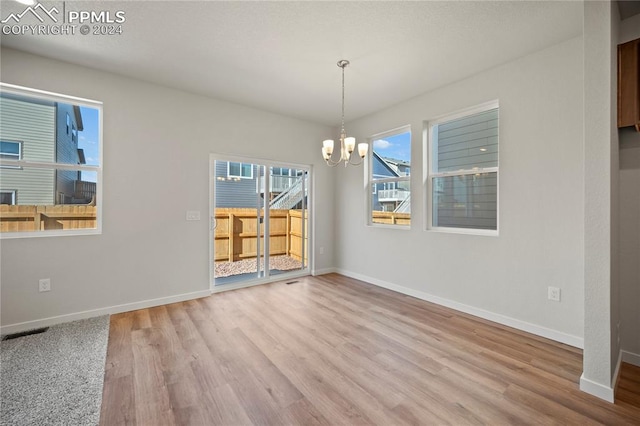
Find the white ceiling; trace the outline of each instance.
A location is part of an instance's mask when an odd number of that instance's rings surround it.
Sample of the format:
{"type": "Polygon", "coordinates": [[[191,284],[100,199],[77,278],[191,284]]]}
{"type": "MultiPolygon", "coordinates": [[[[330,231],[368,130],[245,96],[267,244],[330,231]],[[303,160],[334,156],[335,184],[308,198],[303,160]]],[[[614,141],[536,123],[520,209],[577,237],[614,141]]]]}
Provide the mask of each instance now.
{"type": "MultiPolygon", "coordinates": [[[[1,36],[2,45],[73,63],[105,70],[205,95],[334,126],[340,121],[341,75],[336,63],[341,58],[352,62],[346,70],[346,119],[351,120],[385,108],[420,94],[582,34],[582,1],[562,1],[390,2],[269,2],[173,1],[104,1],[76,2],[66,1],[66,10],[124,10],[126,18],[121,36],[74,35],[70,36],[1,36]]],[[[2,0],[2,18],[26,7],[10,0],[2,0]]],[[[63,3],[42,1],[46,5],[63,3]]]]}

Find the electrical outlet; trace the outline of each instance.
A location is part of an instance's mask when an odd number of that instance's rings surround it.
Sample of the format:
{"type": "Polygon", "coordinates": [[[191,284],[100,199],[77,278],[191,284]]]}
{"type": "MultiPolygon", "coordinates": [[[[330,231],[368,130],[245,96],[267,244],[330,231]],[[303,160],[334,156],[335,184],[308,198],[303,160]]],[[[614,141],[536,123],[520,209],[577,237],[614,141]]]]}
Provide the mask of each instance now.
{"type": "Polygon", "coordinates": [[[40,279],[39,282],[39,292],[47,292],[51,290],[51,280],[48,278],[44,279],[40,279]]]}
{"type": "Polygon", "coordinates": [[[200,211],[187,211],[186,216],[186,220],[189,221],[199,221],[200,219],[200,211]]]}
{"type": "Polygon", "coordinates": [[[561,292],[560,288],[556,287],[550,287],[552,286],[548,287],[548,299],[550,300],[560,302],[561,292]]]}
{"type": "Polygon", "coordinates": [[[319,252],[322,256],[324,253],[324,248],[322,245],[319,249],[319,252]]]}

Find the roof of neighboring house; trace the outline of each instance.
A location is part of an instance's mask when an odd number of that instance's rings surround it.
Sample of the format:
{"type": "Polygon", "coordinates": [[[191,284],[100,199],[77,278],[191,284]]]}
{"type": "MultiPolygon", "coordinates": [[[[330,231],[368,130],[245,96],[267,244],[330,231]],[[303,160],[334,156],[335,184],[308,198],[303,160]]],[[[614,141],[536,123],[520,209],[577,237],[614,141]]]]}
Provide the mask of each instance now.
{"type": "Polygon", "coordinates": [[[400,160],[388,157],[381,157],[388,163],[394,165],[401,166],[410,167],[410,163],[403,160],[400,160]]]}
{"type": "Polygon", "coordinates": [[[404,176],[404,171],[401,175],[400,167],[404,167],[409,168],[411,167],[410,163],[405,161],[387,157],[383,157],[378,154],[374,150],[374,158],[377,158],[381,164],[395,176],[404,176]]]}
{"type": "Polygon", "coordinates": [[[391,174],[391,176],[395,176],[398,177],[400,176],[397,170],[397,167],[392,166],[387,160],[379,155],[374,151],[373,152],[373,160],[377,159],[381,165],[383,165],[391,174]]]}

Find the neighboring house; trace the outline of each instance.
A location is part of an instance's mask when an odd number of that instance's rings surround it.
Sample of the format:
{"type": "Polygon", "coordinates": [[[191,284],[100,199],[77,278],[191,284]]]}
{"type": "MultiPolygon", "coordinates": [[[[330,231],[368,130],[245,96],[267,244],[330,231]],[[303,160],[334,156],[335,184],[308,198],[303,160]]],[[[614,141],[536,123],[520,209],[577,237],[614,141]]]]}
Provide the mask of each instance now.
{"type": "MultiPolygon", "coordinates": [[[[55,102],[27,100],[18,96],[4,94],[0,99],[1,120],[0,125],[0,155],[3,159],[22,160],[36,162],[60,162],[70,164],[85,164],[83,150],[78,149],[78,132],[83,130],[82,116],[79,107],[55,102]]],[[[76,194],[77,190],[89,186],[93,183],[82,183],[79,172],[30,168],[24,167],[2,166],[0,182],[0,203],[22,205],[45,205],[83,203],[89,203],[95,194],[95,185],[92,193],[76,194]]]]}
{"type": "MultiPolygon", "coordinates": [[[[56,103],[56,110],[57,114],[56,123],[56,162],[70,164],[85,164],[85,160],[83,150],[78,148],[78,133],[84,130],[81,112],[79,107],[73,105],[56,103]]],[[[75,171],[66,171],[58,170],[56,174],[56,202],[59,204],[65,204],[76,203],[75,199],[81,197],[76,197],[76,182],[81,181],[81,172],[75,171]]]]}
{"type": "MultiPolygon", "coordinates": [[[[261,207],[265,196],[265,180],[258,165],[248,163],[215,161],[215,177],[216,181],[215,192],[216,207],[223,208],[254,208],[261,207]]],[[[278,196],[291,190],[295,190],[297,184],[303,171],[288,168],[272,167],[269,192],[269,200],[274,208],[296,208],[299,203],[300,199],[281,205],[275,206],[278,200],[278,196]]]]}
{"type": "MultiPolygon", "coordinates": [[[[409,188],[405,186],[405,182],[385,182],[373,184],[372,189],[372,210],[379,211],[394,212],[403,201],[409,198],[410,194],[409,188]]],[[[400,160],[382,157],[373,151],[372,161],[373,173],[373,179],[378,179],[390,177],[395,177],[408,176],[410,173],[410,164],[400,160]]]]}

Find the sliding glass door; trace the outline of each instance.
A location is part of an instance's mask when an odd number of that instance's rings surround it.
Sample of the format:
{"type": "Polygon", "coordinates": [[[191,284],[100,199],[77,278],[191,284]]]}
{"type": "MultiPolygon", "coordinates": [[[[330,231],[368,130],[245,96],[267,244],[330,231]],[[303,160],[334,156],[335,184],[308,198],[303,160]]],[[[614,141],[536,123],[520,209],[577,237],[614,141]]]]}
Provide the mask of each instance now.
{"type": "Polygon", "coordinates": [[[300,274],[308,271],[308,230],[309,168],[243,158],[212,156],[211,163],[212,211],[212,257],[211,262],[213,285],[244,285],[269,281],[276,275],[278,280],[286,278],[286,274],[300,274]]]}
{"type": "Polygon", "coordinates": [[[277,275],[292,271],[298,271],[306,268],[307,260],[307,231],[306,227],[307,219],[307,198],[308,172],[302,169],[276,166],[272,166],[267,169],[269,174],[268,185],[264,183],[268,196],[269,228],[268,232],[270,244],[268,262],[268,269],[271,275],[277,275]]]}

